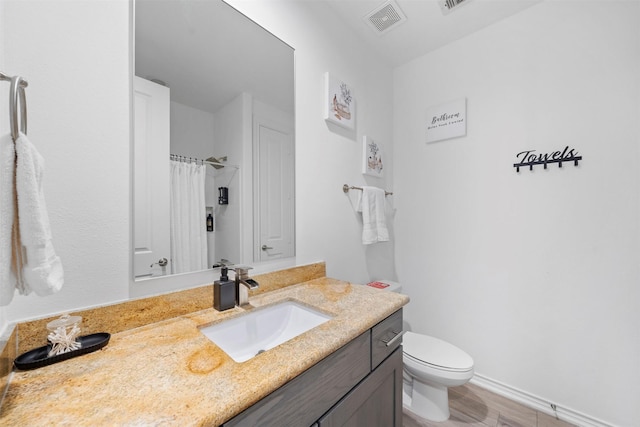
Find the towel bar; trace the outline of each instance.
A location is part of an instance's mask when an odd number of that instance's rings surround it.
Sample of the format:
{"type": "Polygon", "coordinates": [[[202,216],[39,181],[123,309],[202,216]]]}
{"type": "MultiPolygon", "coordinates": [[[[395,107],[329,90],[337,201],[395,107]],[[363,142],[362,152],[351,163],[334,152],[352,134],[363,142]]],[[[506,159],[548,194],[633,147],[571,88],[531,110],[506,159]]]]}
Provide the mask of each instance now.
{"type": "MultiPolygon", "coordinates": [[[[360,190],[361,192],[363,189],[362,187],[352,186],[347,185],[349,184],[344,184],[343,187],[343,192],[347,194],[350,189],[360,190]]],[[[385,196],[389,195],[393,195],[393,192],[391,192],[385,191],[385,196]]]]}
{"type": "Polygon", "coordinates": [[[28,86],[28,82],[24,80],[19,76],[10,77],[0,72],[0,80],[11,82],[10,97],[10,120],[11,134],[14,141],[16,141],[20,132],[27,134],[27,114],[25,88],[28,86]],[[20,102],[20,120],[18,120],[18,102],[20,102]]]}

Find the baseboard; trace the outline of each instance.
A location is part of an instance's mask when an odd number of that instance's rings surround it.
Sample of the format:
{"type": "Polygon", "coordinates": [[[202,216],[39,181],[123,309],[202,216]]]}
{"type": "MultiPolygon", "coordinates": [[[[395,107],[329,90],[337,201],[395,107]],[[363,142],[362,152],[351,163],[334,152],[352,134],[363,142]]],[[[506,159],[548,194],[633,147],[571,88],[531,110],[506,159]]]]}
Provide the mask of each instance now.
{"type": "Polygon", "coordinates": [[[615,427],[610,424],[574,410],[556,405],[555,412],[551,407],[550,402],[539,397],[525,392],[478,374],[475,374],[470,382],[475,385],[539,411],[555,417],[561,420],[575,425],[581,427],[615,427]]]}

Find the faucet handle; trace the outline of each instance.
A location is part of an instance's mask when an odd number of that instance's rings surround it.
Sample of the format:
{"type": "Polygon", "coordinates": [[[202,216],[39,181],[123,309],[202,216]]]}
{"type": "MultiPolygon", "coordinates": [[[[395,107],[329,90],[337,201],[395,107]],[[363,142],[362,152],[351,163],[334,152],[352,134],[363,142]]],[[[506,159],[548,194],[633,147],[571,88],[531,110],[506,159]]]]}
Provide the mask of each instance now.
{"type": "Polygon", "coordinates": [[[248,270],[252,269],[252,267],[248,266],[235,266],[235,267],[231,269],[236,272],[236,275],[240,278],[246,278],[248,274],[248,270]]]}
{"type": "Polygon", "coordinates": [[[229,260],[222,258],[221,260],[212,265],[212,269],[213,268],[227,267],[228,268],[234,264],[229,261],[229,260]]]}

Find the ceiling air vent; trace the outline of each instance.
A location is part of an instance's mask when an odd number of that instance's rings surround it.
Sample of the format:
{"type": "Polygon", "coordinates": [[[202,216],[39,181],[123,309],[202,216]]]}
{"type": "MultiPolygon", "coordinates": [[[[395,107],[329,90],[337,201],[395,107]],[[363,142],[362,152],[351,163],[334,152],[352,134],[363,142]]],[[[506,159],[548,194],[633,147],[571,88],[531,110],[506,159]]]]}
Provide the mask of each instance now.
{"type": "Polygon", "coordinates": [[[406,17],[395,2],[390,0],[384,3],[379,7],[367,14],[364,18],[365,22],[369,25],[380,35],[385,33],[395,28],[407,19],[406,17]]]}
{"type": "Polygon", "coordinates": [[[439,2],[443,15],[446,15],[453,11],[456,8],[471,1],[472,0],[439,0],[439,2]]]}

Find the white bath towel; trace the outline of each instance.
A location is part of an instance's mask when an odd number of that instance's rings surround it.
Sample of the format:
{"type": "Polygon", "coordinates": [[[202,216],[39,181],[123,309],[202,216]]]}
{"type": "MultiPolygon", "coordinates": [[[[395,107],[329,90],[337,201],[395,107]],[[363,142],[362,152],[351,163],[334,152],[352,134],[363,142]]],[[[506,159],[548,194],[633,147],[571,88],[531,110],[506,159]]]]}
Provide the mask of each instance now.
{"type": "Polygon", "coordinates": [[[48,215],[43,190],[44,159],[25,135],[21,133],[16,142],[16,186],[18,202],[18,215],[20,238],[22,246],[23,265],[22,272],[25,286],[18,285],[19,292],[26,295],[32,291],[41,296],[52,294],[60,290],[64,282],[62,265],[60,259],[56,254],[51,239],[51,233],[48,215]]]}
{"type": "Polygon", "coordinates": [[[363,225],[362,243],[366,245],[389,240],[389,233],[386,225],[385,210],[385,190],[376,187],[363,186],[361,201],[359,206],[362,213],[363,225]]]}
{"type": "Polygon", "coordinates": [[[13,227],[16,210],[15,206],[16,202],[15,183],[15,152],[13,140],[10,135],[0,136],[0,306],[4,306],[9,304],[13,298],[15,292],[16,284],[15,266],[13,264],[12,250],[13,248],[13,227]]]}

